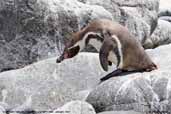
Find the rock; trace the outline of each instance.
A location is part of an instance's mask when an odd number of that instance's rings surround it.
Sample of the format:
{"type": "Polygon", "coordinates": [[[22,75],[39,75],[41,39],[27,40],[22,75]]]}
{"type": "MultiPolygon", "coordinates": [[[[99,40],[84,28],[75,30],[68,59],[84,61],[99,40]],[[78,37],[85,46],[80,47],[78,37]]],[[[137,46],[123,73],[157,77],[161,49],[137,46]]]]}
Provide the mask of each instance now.
{"type": "Polygon", "coordinates": [[[171,22],[171,16],[163,16],[158,19],[163,20],[170,22],[171,22]]]}
{"type": "Polygon", "coordinates": [[[20,107],[16,109],[24,109],[18,111],[22,111],[30,107],[37,110],[41,110],[54,109],[64,104],[64,103],[76,98],[74,95],[74,90],[70,86],[59,80],[54,79],[52,70],[49,70],[52,74],[50,75],[46,73],[48,71],[42,72],[44,71],[37,71],[37,67],[33,65],[32,67],[28,67],[21,70],[15,71],[5,72],[0,74],[0,78],[1,82],[0,87],[4,87],[3,90],[7,91],[7,94],[5,102],[10,105],[11,109],[18,107],[20,107]],[[26,101],[30,100],[29,101],[29,102],[26,101]]]}
{"type": "Polygon", "coordinates": [[[72,101],[66,104],[60,108],[56,110],[55,110],[53,114],[61,114],[62,110],[63,111],[65,112],[62,114],[96,114],[94,109],[91,105],[86,102],[80,101],[72,101]]]}
{"type": "Polygon", "coordinates": [[[157,64],[158,68],[159,69],[151,72],[135,73],[123,76],[118,77],[114,77],[102,83],[93,90],[92,91],[89,95],[86,101],[93,105],[94,109],[95,107],[96,112],[111,111],[116,111],[133,110],[135,111],[148,113],[149,112],[155,112],[166,113],[171,111],[171,99],[171,71],[170,73],[171,65],[169,64],[171,61],[171,54],[167,52],[171,49],[171,45],[167,45],[151,50],[147,51],[150,56],[155,63],[157,64]]]}
{"type": "Polygon", "coordinates": [[[108,73],[112,71],[115,66],[113,66],[109,67],[109,71],[107,72],[105,72],[102,68],[100,64],[99,57],[100,56],[96,53],[89,53],[84,52],[80,53],[75,57],[71,59],[66,60],[59,64],[53,63],[55,60],[54,58],[51,63],[54,65],[56,65],[56,68],[54,69],[55,66],[52,66],[52,68],[56,71],[53,71],[55,76],[61,80],[62,80],[66,83],[68,83],[72,85],[77,91],[85,93],[89,92],[93,88],[99,83],[99,79],[104,76],[108,73]]]}
{"type": "Polygon", "coordinates": [[[32,108],[32,98],[33,97],[29,96],[24,103],[19,106],[16,107],[8,111],[11,113],[14,112],[14,113],[18,113],[21,114],[19,113],[24,114],[36,114],[33,112],[35,112],[32,108]]]}
{"type": "Polygon", "coordinates": [[[92,88],[93,88],[99,83],[99,79],[107,73],[102,70],[98,57],[98,54],[94,53],[81,53],[72,59],[66,60],[59,64],[56,63],[56,57],[41,61],[23,68],[21,69],[4,72],[0,73],[0,101],[2,101],[9,105],[9,109],[13,111],[17,110],[21,111],[31,109],[36,111],[40,111],[53,110],[63,105],[67,102],[74,100],[85,100],[92,88]]]}
{"type": "MultiPolygon", "coordinates": [[[[42,76],[41,78],[37,76],[36,77],[35,79],[31,79],[34,77],[29,77],[27,74],[27,76],[22,73],[21,74],[23,75],[18,75],[18,78],[15,77],[16,78],[16,82],[14,81],[8,81],[13,79],[15,79],[6,74],[7,78],[5,78],[1,77],[2,84],[0,84],[0,86],[5,86],[5,88],[8,93],[7,97],[5,101],[8,104],[10,104],[11,109],[15,109],[15,107],[17,107],[16,109],[22,109],[18,111],[21,111],[26,110],[30,107],[39,111],[40,110],[46,110],[55,108],[64,104],[64,103],[76,98],[74,95],[74,89],[73,91],[71,87],[69,87],[62,82],[53,80],[53,78],[48,79],[48,76],[47,78],[42,76]],[[29,103],[31,104],[26,104],[24,103],[28,101],[28,99],[31,99],[29,103]],[[23,78],[20,77],[23,76],[23,78]]],[[[10,75],[12,76],[14,77],[14,75],[10,75]]]]}
{"type": "Polygon", "coordinates": [[[168,0],[160,0],[159,10],[158,15],[159,19],[158,20],[158,24],[153,33],[146,41],[144,44],[144,47],[147,48],[154,48],[161,45],[166,44],[167,44],[171,43],[171,29],[170,31],[171,27],[171,23],[168,22],[171,22],[171,8],[170,1],[168,0]]]}
{"type": "Polygon", "coordinates": [[[6,112],[6,111],[4,107],[0,105],[0,114],[5,114],[6,112]]]}
{"type": "Polygon", "coordinates": [[[33,0],[1,0],[0,3],[0,72],[5,71],[23,67],[34,62],[51,57],[58,55],[63,49],[64,45],[69,38],[71,32],[76,31],[81,28],[91,20],[99,18],[103,18],[112,19],[112,15],[106,10],[103,7],[95,5],[87,5],[82,3],[75,0],[33,0]]]}
{"type": "Polygon", "coordinates": [[[80,100],[86,101],[84,100],[86,100],[88,96],[91,91],[90,89],[88,90],[83,90],[76,93],[77,98],[80,100]]]}
{"type": "Polygon", "coordinates": [[[167,21],[163,20],[158,19],[160,20],[158,20],[158,25],[157,27],[149,39],[147,40],[145,45],[144,46],[144,47],[149,48],[154,48],[158,46],[171,43],[171,23],[167,21]]]}
{"type": "Polygon", "coordinates": [[[10,108],[8,104],[4,102],[0,102],[0,104],[1,110],[6,111],[10,109],[8,108],[10,108]]]}
{"type": "Polygon", "coordinates": [[[98,113],[99,114],[143,114],[143,113],[132,111],[110,111],[106,112],[98,113]]]}
{"type": "Polygon", "coordinates": [[[143,45],[144,42],[150,35],[154,30],[157,25],[157,20],[158,16],[157,14],[159,6],[159,4],[158,0],[119,0],[86,0],[86,3],[89,4],[97,5],[102,6],[107,10],[113,15],[114,20],[122,24],[127,27],[131,32],[131,33],[135,35],[143,45]]]}

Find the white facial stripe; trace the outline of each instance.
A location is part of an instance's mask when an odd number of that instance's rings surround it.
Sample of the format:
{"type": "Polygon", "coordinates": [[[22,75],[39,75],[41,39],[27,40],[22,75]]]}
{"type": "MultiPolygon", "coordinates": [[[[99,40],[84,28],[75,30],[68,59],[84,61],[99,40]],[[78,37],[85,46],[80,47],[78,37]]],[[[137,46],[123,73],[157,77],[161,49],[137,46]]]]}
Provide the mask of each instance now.
{"type": "MultiPolygon", "coordinates": [[[[83,48],[84,50],[85,44],[85,42],[88,36],[91,35],[99,35],[100,37],[99,33],[93,32],[89,32],[85,34],[82,40],[79,41],[73,46],[71,48],[76,46],[80,46],[80,52],[83,48]]],[[[93,44],[94,47],[94,44],[96,42],[92,41],[95,42],[91,44],[93,44]]],[[[95,46],[95,48],[96,48],[96,47],[95,46]]]]}
{"type": "Polygon", "coordinates": [[[118,47],[120,58],[121,56],[120,61],[118,68],[122,68],[123,66],[123,59],[122,46],[120,41],[116,35],[112,35],[112,39],[113,37],[116,42],[118,47]]]}
{"type": "Polygon", "coordinates": [[[80,51],[83,49],[84,49],[85,45],[85,42],[84,44],[85,40],[84,39],[79,41],[72,47],[79,46],[80,48],[79,52],[80,51]],[[83,40],[84,40],[84,41],[83,41],[83,40]]]}

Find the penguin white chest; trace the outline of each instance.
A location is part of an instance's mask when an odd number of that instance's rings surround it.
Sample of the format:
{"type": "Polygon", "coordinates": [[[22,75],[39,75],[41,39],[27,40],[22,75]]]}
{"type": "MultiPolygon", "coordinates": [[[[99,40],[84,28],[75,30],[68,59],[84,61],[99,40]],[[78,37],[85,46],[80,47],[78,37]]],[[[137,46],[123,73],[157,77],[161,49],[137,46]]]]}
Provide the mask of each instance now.
{"type": "Polygon", "coordinates": [[[103,43],[98,40],[94,38],[91,38],[89,42],[89,44],[93,46],[95,48],[97,48],[95,49],[99,52],[102,45],[102,44],[103,43]]]}
{"type": "Polygon", "coordinates": [[[117,64],[117,60],[118,62],[116,55],[113,51],[110,51],[109,53],[108,60],[115,64],[116,66],[117,64]]]}

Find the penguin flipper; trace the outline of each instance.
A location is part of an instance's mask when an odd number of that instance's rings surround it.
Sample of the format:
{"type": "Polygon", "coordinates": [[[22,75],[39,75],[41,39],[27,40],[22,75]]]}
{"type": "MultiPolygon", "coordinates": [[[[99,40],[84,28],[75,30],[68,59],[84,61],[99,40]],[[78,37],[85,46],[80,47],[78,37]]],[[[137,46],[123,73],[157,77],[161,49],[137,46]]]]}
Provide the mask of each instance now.
{"type": "Polygon", "coordinates": [[[99,55],[100,63],[103,69],[103,70],[108,71],[108,53],[104,51],[105,50],[101,48],[100,51],[99,55]]]}
{"type": "Polygon", "coordinates": [[[99,55],[100,63],[102,67],[105,71],[108,71],[108,67],[109,63],[108,59],[109,53],[112,49],[113,51],[114,45],[114,44],[111,38],[105,38],[99,52],[99,55]]]}

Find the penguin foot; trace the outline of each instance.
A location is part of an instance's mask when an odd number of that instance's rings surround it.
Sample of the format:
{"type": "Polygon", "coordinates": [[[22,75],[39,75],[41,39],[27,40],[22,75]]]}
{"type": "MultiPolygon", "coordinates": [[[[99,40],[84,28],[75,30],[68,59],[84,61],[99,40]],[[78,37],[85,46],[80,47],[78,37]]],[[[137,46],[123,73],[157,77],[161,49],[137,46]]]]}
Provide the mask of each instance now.
{"type": "Polygon", "coordinates": [[[126,71],[121,69],[116,69],[116,70],[101,78],[100,81],[102,82],[109,79],[109,78],[117,76],[123,72],[126,71]]]}
{"type": "Polygon", "coordinates": [[[102,82],[107,80],[112,77],[122,76],[134,73],[140,72],[141,73],[146,71],[144,69],[140,70],[136,70],[130,71],[122,69],[118,69],[108,74],[100,79],[100,83],[102,83],[102,82]]]}

